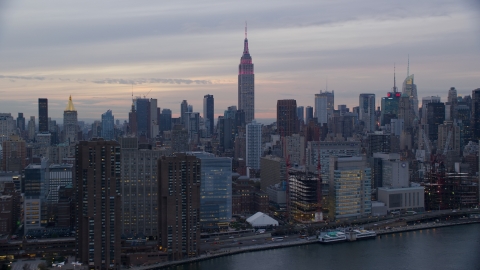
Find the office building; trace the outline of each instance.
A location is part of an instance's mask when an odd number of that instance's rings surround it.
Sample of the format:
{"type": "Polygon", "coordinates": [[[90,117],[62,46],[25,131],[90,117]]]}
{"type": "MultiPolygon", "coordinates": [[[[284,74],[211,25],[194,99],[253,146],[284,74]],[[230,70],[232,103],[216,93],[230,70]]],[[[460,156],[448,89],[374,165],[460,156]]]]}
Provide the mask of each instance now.
{"type": "Polygon", "coordinates": [[[262,191],[266,191],[268,186],[274,185],[286,180],[286,163],[284,159],[276,156],[268,155],[260,158],[260,186],[262,191]]]}
{"type": "Polygon", "coordinates": [[[442,124],[444,124],[443,123],[445,119],[445,107],[444,103],[438,102],[434,102],[436,103],[431,103],[427,104],[426,130],[427,130],[426,134],[428,135],[429,140],[433,143],[437,140],[438,136],[438,126],[442,124]]]}
{"type": "Polygon", "coordinates": [[[305,137],[298,134],[292,134],[291,136],[287,136],[283,138],[283,155],[289,162],[293,166],[300,166],[305,164],[305,137]]]}
{"type": "Polygon", "coordinates": [[[388,188],[384,187],[378,189],[378,201],[385,203],[388,212],[397,211],[406,211],[406,210],[422,212],[425,211],[425,195],[423,185],[418,187],[394,188],[388,188]]]}
{"type": "Polygon", "coordinates": [[[411,110],[410,114],[412,115],[408,116],[412,119],[419,118],[419,109],[418,102],[417,87],[415,83],[414,85],[414,74],[406,76],[408,77],[403,82],[402,94],[404,94],[409,97],[410,102],[410,106],[411,110]]]}
{"type": "Polygon", "coordinates": [[[260,159],[262,155],[262,126],[264,125],[258,123],[253,119],[252,122],[246,125],[246,166],[256,170],[260,169],[260,159]]]}
{"type": "Polygon", "coordinates": [[[321,176],[323,183],[329,183],[329,178],[330,156],[356,156],[360,155],[361,151],[361,143],[358,141],[352,141],[348,142],[344,141],[333,142],[321,141],[307,141],[306,156],[306,164],[309,171],[313,171],[318,172],[318,166],[321,165],[321,176]]]}
{"type": "Polygon", "coordinates": [[[200,223],[202,230],[217,230],[221,228],[228,228],[230,222],[232,217],[232,161],[230,158],[222,157],[217,157],[212,154],[204,152],[191,152],[191,154],[200,159],[201,182],[200,193],[200,223]]]}
{"type": "Polygon", "coordinates": [[[114,117],[111,110],[109,110],[103,114],[101,115],[102,122],[101,137],[105,139],[106,140],[114,140],[115,138],[115,132],[114,117]]]}
{"type": "Polygon", "coordinates": [[[211,135],[212,134],[214,133],[214,99],[213,95],[205,95],[203,101],[203,117],[205,122],[205,126],[207,129],[207,134],[211,135]]]}
{"type": "Polygon", "coordinates": [[[25,125],[25,119],[23,113],[19,112],[18,115],[17,120],[16,118],[17,123],[17,127],[20,131],[24,131],[26,126],[25,125]]]}
{"type": "Polygon", "coordinates": [[[28,124],[28,139],[29,141],[33,141],[35,138],[36,131],[35,122],[35,117],[33,116],[31,116],[29,121],[28,124]]]}
{"type": "Polygon", "coordinates": [[[47,224],[47,206],[46,202],[47,188],[47,184],[45,179],[48,159],[42,157],[40,164],[30,164],[25,168],[24,185],[23,189],[24,195],[24,225],[25,233],[32,229],[38,229],[47,224]]]}
{"type": "Polygon", "coordinates": [[[137,135],[138,137],[143,136],[146,138],[150,138],[151,117],[150,100],[146,98],[141,98],[137,97],[135,100],[136,123],[137,125],[137,135]]]}
{"type": "Polygon", "coordinates": [[[298,106],[297,109],[297,116],[298,120],[302,123],[306,123],[304,121],[304,114],[305,116],[304,107],[302,106],[298,106]]]}
{"type": "Polygon", "coordinates": [[[290,201],[287,205],[290,216],[297,221],[304,223],[310,223],[323,221],[322,204],[321,180],[319,178],[317,173],[305,171],[300,169],[293,168],[289,170],[288,178],[289,176],[289,197],[290,201]]]}
{"type": "Polygon", "coordinates": [[[365,130],[369,132],[372,132],[376,130],[375,99],[375,94],[368,94],[364,93],[359,95],[359,120],[363,121],[364,123],[365,130]]]}
{"type": "Polygon", "coordinates": [[[247,33],[246,28],[245,31],[244,48],[242,56],[240,60],[239,68],[238,83],[238,109],[245,111],[245,122],[250,123],[255,117],[255,88],[254,69],[254,65],[252,62],[252,58],[249,52],[247,33]]]}
{"type": "Polygon", "coordinates": [[[16,135],[11,135],[10,138],[2,143],[2,170],[7,171],[12,171],[21,172],[25,168],[26,162],[26,144],[24,140],[20,136],[16,135]]]}
{"type": "Polygon", "coordinates": [[[332,156],[330,159],[329,196],[329,218],[336,219],[349,218],[367,216],[371,214],[371,170],[367,165],[365,156],[343,157],[332,156]]]}
{"type": "Polygon", "coordinates": [[[78,141],[78,125],[77,112],[74,106],[72,101],[72,97],[70,95],[69,100],[67,106],[64,111],[63,122],[64,138],[65,136],[64,142],[69,143],[74,143],[78,141]]]}
{"type": "Polygon", "coordinates": [[[0,113],[0,143],[9,139],[10,135],[15,134],[16,134],[16,123],[10,113],[0,113]]]}
{"type": "Polygon", "coordinates": [[[290,136],[293,134],[298,132],[298,125],[297,110],[296,101],[292,99],[286,100],[277,100],[277,129],[281,137],[290,136]]]}
{"type": "Polygon", "coordinates": [[[169,131],[172,129],[172,111],[169,109],[162,109],[162,112],[160,116],[160,132],[169,131]]]}
{"type": "Polygon", "coordinates": [[[428,108],[428,104],[433,103],[440,103],[440,99],[441,100],[439,96],[431,96],[427,97],[423,97],[422,100],[422,109],[421,122],[422,124],[426,124],[427,122],[427,116],[428,108]]]}
{"type": "Polygon", "coordinates": [[[79,261],[90,269],[120,269],[121,237],[121,207],[121,190],[120,179],[121,171],[120,164],[121,160],[119,143],[112,141],[108,141],[98,138],[91,141],[80,141],[76,146],[76,153],[75,182],[77,227],[76,237],[77,251],[76,256],[79,261]]]}
{"type": "Polygon", "coordinates": [[[129,112],[128,119],[129,119],[128,126],[128,130],[127,134],[131,135],[132,136],[136,136],[137,134],[137,115],[134,101],[132,101],[131,111],[129,112]]]}
{"type": "Polygon", "coordinates": [[[182,152],[189,151],[189,135],[188,130],[185,129],[183,125],[174,125],[171,135],[171,148],[174,153],[177,152],[182,152]]]}
{"type": "Polygon", "coordinates": [[[315,94],[315,116],[317,119],[318,123],[323,124],[327,124],[329,118],[333,117],[334,107],[334,93],[332,90],[331,92],[327,91],[320,91],[320,93],[319,94],[315,94]]]}
{"type": "Polygon", "coordinates": [[[178,260],[186,258],[199,256],[200,246],[200,200],[201,178],[201,160],[192,155],[182,153],[178,153],[168,157],[163,156],[158,161],[158,200],[159,243],[161,250],[167,252],[170,260],[178,260]]]}
{"type": "Polygon", "coordinates": [[[49,132],[48,121],[48,99],[44,98],[39,98],[38,101],[38,108],[39,126],[39,130],[38,128],[39,133],[45,133],[49,132]]]}
{"type": "Polygon", "coordinates": [[[309,123],[312,118],[313,120],[313,107],[309,106],[307,106],[305,110],[305,124],[308,124],[309,123]]]}

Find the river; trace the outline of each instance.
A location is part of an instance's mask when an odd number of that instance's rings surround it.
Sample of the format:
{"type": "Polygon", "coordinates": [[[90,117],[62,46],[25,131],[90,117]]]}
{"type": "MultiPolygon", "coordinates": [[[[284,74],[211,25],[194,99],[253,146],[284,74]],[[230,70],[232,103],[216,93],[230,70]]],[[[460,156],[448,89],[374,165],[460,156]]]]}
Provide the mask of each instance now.
{"type": "Polygon", "coordinates": [[[213,270],[217,269],[228,270],[265,270],[292,269],[296,270],[311,269],[420,269],[452,269],[459,270],[480,269],[480,224],[465,225],[415,231],[386,235],[374,239],[325,245],[315,244],[237,254],[189,264],[168,268],[172,270],[213,270]]]}

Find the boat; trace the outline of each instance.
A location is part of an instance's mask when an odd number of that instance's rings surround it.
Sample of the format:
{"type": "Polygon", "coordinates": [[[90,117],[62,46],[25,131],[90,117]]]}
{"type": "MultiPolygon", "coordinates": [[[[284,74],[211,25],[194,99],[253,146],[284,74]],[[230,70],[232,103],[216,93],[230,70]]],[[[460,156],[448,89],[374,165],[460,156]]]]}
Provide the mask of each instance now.
{"type": "Polygon", "coordinates": [[[358,239],[373,238],[377,235],[375,231],[361,230],[352,230],[356,233],[356,237],[357,241],[358,239]]]}
{"type": "Polygon", "coordinates": [[[323,234],[319,236],[319,242],[324,243],[328,243],[341,242],[346,241],[346,237],[345,233],[338,231],[333,231],[335,232],[330,232],[323,234]]]}

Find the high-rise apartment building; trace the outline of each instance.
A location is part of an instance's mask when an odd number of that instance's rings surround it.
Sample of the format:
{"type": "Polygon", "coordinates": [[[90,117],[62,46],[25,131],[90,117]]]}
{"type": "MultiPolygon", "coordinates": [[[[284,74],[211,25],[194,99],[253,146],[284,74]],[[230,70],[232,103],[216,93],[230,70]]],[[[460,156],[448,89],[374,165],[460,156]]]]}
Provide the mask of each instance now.
{"type": "Polygon", "coordinates": [[[69,100],[67,106],[64,111],[63,126],[64,133],[65,139],[64,141],[68,143],[74,143],[78,141],[78,125],[77,112],[73,104],[71,96],[70,95],[69,100]]]}
{"type": "Polygon", "coordinates": [[[239,66],[238,85],[238,109],[245,111],[245,119],[246,123],[250,123],[255,117],[255,94],[254,71],[254,66],[249,51],[247,35],[247,32],[245,28],[245,35],[243,55],[242,55],[239,66]]]}
{"type": "Polygon", "coordinates": [[[286,100],[277,100],[277,129],[279,134],[283,137],[287,136],[291,136],[292,134],[297,133],[297,126],[298,122],[296,100],[290,99],[286,100]]]}
{"type": "Polygon", "coordinates": [[[106,111],[103,115],[102,113],[101,120],[102,118],[102,124],[101,137],[105,139],[106,140],[114,140],[115,138],[115,132],[114,117],[111,110],[106,111]]]}
{"type": "Polygon", "coordinates": [[[76,229],[77,259],[91,269],[120,269],[121,237],[121,208],[121,187],[120,182],[121,170],[120,166],[121,158],[120,145],[114,141],[108,141],[98,138],[91,141],[80,141],[76,146],[75,184],[77,219],[76,229]]]}
{"type": "Polygon", "coordinates": [[[253,119],[252,122],[246,125],[246,166],[256,170],[260,169],[260,159],[262,155],[262,124],[258,123],[253,119]]]}
{"type": "Polygon", "coordinates": [[[333,118],[334,106],[334,93],[332,90],[331,92],[327,91],[320,91],[320,93],[319,94],[315,94],[315,116],[317,120],[321,125],[329,123],[328,122],[328,118],[329,120],[332,116],[333,118]]]}
{"type": "Polygon", "coordinates": [[[152,149],[139,149],[138,140],[136,137],[124,137],[120,139],[121,149],[121,183],[122,205],[122,234],[128,237],[136,236],[154,238],[158,237],[158,201],[157,194],[158,190],[157,169],[157,160],[163,155],[169,155],[165,151],[152,149]]]}
{"type": "Polygon", "coordinates": [[[205,126],[207,129],[207,134],[209,135],[213,134],[214,128],[214,99],[213,95],[205,95],[203,101],[203,117],[205,122],[205,126]]]}
{"type": "Polygon", "coordinates": [[[200,199],[201,177],[201,160],[192,155],[181,153],[177,153],[172,156],[167,157],[163,156],[158,161],[158,220],[159,244],[161,249],[169,254],[170,260],[176,260],[198,256],[200,249],[200,199]]]}
{"type": "Polygon", "coordinates": [[[34,116],[30,116],[30,119],[28,123],[28,139],[29,141],[33,141],[35,139],[36,129],[35,122],[35,118],[34,116]]]}
{"type": "Polygon", "coordinates": [[[48,99],[44,98],[39,98],[38,101],[38,107],[39,127],[39,133],[48,133],[49,131],[48,122],[48,99]]]}
{"type": "Polygon", "coordinates": [[[376,130],[375,99],[375,94],[362,93],[359,97],[359,120],[363,121],[365,126],[365,130],[369,132],[372,132],[376,130]]]}

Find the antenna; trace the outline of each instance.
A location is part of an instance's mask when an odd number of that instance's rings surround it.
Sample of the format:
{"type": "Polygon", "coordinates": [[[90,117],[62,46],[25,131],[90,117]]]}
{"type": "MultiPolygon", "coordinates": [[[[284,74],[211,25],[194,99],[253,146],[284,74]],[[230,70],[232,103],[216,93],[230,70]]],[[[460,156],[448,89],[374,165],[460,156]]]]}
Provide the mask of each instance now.
{"type": "Polygon", "coordinates": [[[328,76],[326,79],[326,90],[328,93],[328,76]]]}
{"type": "Polygon", "coordinates": [[[397,87],[396,89],[396,83],[395,68],[395,62],[394,65],[394,88],[393,89],[395,93],[396,91],[397,87]]]}
{"type": "Polygon", "coordinates": [[[245,21],[245,39],[247,39],[247,21],[245,21]]]}
{"type": "Polygon", "coordinates": [[[407,71],[407,78],[409,75],[409,55],[408,53],[408,58],[407,71]]]}

